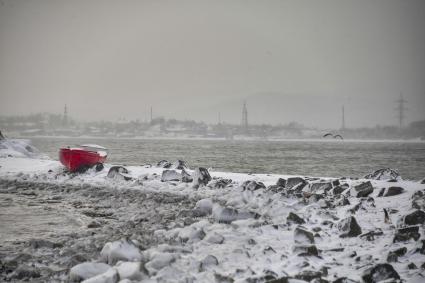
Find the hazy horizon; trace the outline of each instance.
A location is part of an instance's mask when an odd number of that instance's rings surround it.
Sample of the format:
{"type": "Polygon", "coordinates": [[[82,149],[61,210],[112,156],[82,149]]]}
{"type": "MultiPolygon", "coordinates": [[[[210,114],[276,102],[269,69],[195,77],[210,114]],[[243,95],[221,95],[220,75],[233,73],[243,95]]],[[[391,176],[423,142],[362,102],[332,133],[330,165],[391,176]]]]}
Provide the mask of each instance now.
{"type": "Polygon", "coordinates": [[[345,106],[347,127],[357,127],[381,125],[397,125],[396,101],[402,92],[408,102],[405,123],[425,119],[425,1],[416,0],[400,1],[391,0],[369,1],[174,1],[15,1],[1,0],[0,5],[0,115],[15,115],[44,112],[62,113],[64,104],[68,105],[70,116],[82,120],[115,120],[120,117],[143,120],[147,119],[152,105],[155,117],[199,120],[211,123],[217,122],[219,111],[223,122],[240,123],[243,102],[247,101],[250,123],[284,124],[293,121],[316,127],[339,127],[341,123],[341,106],[345,106]]]}

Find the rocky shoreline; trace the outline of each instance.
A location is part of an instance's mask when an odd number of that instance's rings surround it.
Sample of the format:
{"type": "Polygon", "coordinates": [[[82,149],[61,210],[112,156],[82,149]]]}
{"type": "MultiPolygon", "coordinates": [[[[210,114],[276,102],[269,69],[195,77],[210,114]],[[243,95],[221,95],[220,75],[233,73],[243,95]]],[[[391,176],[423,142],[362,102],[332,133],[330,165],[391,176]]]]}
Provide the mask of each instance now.
{"type": "Polygon", "coordinates": [[[9,159],[0,170],[0,194],[13,201],[18,198],[29,198],[30,207],[42,206],[53,214],[66,211],[79,226],[57,234],[31,238],[26,241],[1,243],[0,279],[6,281],[28,280],[32,281],[115,282],[369,282],[387,281],[423,282],[425,267],[425,186],[422,182],[403,181],[393,169],[379,170],[363,178],[325,178],[261,174],[243,174],[211,172],[204,168],[189,169],[184,162],[161,162],[156,166],[131,166],[127,167],[107,165],[100,171],[90,170],[81,174],[66,174],[56,161],[9,159]]]}

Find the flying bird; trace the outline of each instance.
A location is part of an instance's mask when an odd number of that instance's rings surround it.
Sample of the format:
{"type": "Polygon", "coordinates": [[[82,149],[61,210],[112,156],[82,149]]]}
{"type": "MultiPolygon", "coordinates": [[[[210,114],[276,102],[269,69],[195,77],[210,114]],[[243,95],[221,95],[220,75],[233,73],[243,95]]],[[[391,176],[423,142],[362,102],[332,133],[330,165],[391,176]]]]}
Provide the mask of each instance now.
{"type": "Polygon", "coordinates": [[[343,138],[340,134],[334,135],[331,133],[325,133],[327,134],[323,135],[323,138],[330,136],[334,138],[334,139],[338,138],[342,140],[343,140],[343,138]]]}

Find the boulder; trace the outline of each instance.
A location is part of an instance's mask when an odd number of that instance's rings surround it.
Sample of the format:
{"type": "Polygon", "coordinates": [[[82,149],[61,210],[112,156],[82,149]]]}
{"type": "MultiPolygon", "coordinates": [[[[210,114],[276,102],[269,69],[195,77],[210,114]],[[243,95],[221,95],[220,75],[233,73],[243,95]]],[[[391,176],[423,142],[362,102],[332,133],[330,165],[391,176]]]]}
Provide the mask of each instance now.
{"type": "Polygon", "coordinates": [[[314,193],[318,193],[321,194],[326,193],[332,189],[332,183],[330,182],[317,182],[319,183],[314,183],[310,184],[310,191],[314,193]]]}
{"type": "Polygon", "coordinates": [[[303,218],[302,218],[296,214],[292,212],[291,211],[287,217],[287,220],[289,223],[304,224],[305,222],[303,218]]]}
{"type": "Polygon", "coordinates": [[[392,265],[388,264],[389,263],[386,263],[382,264],[378,264],[373,267],[368,269],[363,273],[362,278],[365,283],[373,283],[391,279],[399,280],[400,278],[399,274],[396,272],[392,265]]]}
{"type": "Polygon", "coordinates": [[[366,179],[377,180],[401,180],[401,176],[398,173],[398,172],[390,168],[384,168],[375,171],[363,177],[366,179]]]}
{"type": "Polygon", "coordinates": [[[339,236],[343,238],[346,237],[356,237],[362,233],[361,228],[358,224],[355,218],[356,217],[351,216],[342,220],[338,223],[338,229],[344,233],[339,236]]]}
{"type": "Polygon", "coordinates": [[[293,252],[299,256],[319,256],[319,253],[317,247],[314,245],[297,245],[293,247],[293,252]]]}
{"type": "Polygon", "coordinates": [[[127,279],[136,281],[140,281],[145,278],[146,278],[146,271],[143,264],[140,262],[125,262],[119,261],[114,267],[118,272],[120,280],[127,279]]]}
{"type": "Polygon", "coordinates": [[[334,195],[339,195],[345,191],[345,190],[349,188],[350,187],[346,184],[342,184],[344,185],[339,185],[333,188],[332,193],[334,195]]]}
{"type": "Polygon", "coordinates": [[[237,209],[230,207],[220,207],[218,206],[213,208],[213,215],[214,219],[220,223],[222,223],[229,224],[234,221],[239,220],[251,218],[259,218],[259,215],[255,213],[251,212],[247,212],[239,211],[237,209]]]}
{"type": "Polygon", "coordinates": [[[322,272],[319,271],[305,270],[301,272],[294,276],[295,279],[303,280],[309,282],[315,279],[321,279],[322,275],[322,272]]]}
{"type": "Polygon", "coordinates": [[[206,186],[211,179],[212,179],[207,169],[202,167],[198,167],[193,174],[193,182],[195,187],[198,187],[202,185],[206,186]]]}
{"type": "Polygon", "coordinates": [[[222,244],[224,242],[225,238],[221,235],[215,232],[213,233],[212,234],[207,236],[205,240],[210,243],[213,244],[222,244]]]}
{"type": "Polygon", "coordinates": [[[299,192],[308,184],[307,181],[300,177],[290,177],[292,178],[288,178],[286,182],[286,186],[284,186],[288,189],[292,189],[297,191],[298,192],[299,192]]]}
{"type": "Polygon", "coordinates": [[[159,252],[155,254],[154,254],[152,258],[149,262],[145,264],[145,266],[149,273],[149,275],[153,275],[154,274],[159,270],[165,267],[170,265],[172,263],[177,259],[176,255],[172,253],[165,253],[159,252]]]}
{"type": "Polygon", "coordinates": [[[409,241],[407,240],[413,239],[416,241],[420,238],[419,227],[417,226],[412,226],[408,227],[397,229],[395,236],[393,240],[393,243],[400,242],[409,241]]]}
{"type": "Polygon", "coordinates": [[[108,265],[104,263],[89,262],[85,262],[77,265],[71,268],[69,274],[69,280],[72,282],[79,282],[86,279],[102,274],[111,269],[111,266],[108,265]]]}
{"type": "Polygon", "coordinates": [[[422,184],[425,184],[425,178],[423,179],[418,183],[422,184]]]}
{"type": "Polygon", "coordinates": [[[100,253],[100,257],[103,262],[107,262],[109,264],[114,264],[119,261],[141,261],[142,256],[138,247],[131,241],[127,239],[123,239],[118,241],[106,243],[100,253]]]}
{"type": "Polygon", "coordinates": [[[389,252],[387,258],[387,262],[396,262],[398,261],[398,257],[400,257],[406,254],[407,250],[406,246],[389,252]]]}
{"type": "Polygon", "coordinates": [[[404,217],[403,221],[405,225],[413,225],[424,224],[425,222],[425,212],[421,210],[417,210],[405,216],[404,217]]]}
{"type": "Polygon", "coordinates": [[[425,240],[421,240],[421,247],[416,249],[416,252],[418,252],[424,255],[425,255],[425,240]]]}
{"type": "Polygon", "coordinates": [[[299,227],[297,227],[294,231],[294,239],[295,243],[300,244],[314,244],[314,237],[312,233],[299,227]]]}
{"type": "Polygon", "coordinates": [[[84,283],[117,283],[119,279],[119,275],[116,269],[110,268],[112,269],[110,269],[104,273],[100,274],[90,278],[83,281],[81,282],[84,283]]]}
{"type": "Polygon", "coordinates": [[[366,197],[373,192],[374,189],[370,181],[359,184],[360,185],[354,186],[355,196],[358,198],[362,197],[366,197]]]}
{"type": "Polygon", "coordinates": [[[216,189],[221,189],[226,187],[232,183],[232,180],[230,179],[226,179],[220,178],[217,180],[212,184],[211,183],[208,185],[216,189]]]}
{"type": "Polygon", "coordinates": [[[378,197],[386,197],[398,195],[404,192],[405,190],[401,187],[390,187],[388,188],[382,188],[378,195],[378,197]]]}
{"type": "Polygon", "coordinates": [[[200,199],[196,204],[194,210],[196,210],[198,212],[199,216],[206,216],[211,214],[212,213],[213,203],[211,199],[200,199]]]}
{"type": "Polygon", "coordinates": [[[241,186],[243,190],[255,191],[256,190],[260,189],[264,189],[266,188],[264,184],[262,182],[258,182],[253,180],[250,180],[243,182],[242,186],[241,186]]]}
{"type": "Polygon", "coordinates": [[[201,260],[200,265],[200,272],[206,271],[209,267],[218,265],[219,263],[217,258],[216,257],[212,255],[208,255],[208,256],[201,260]]]}
{"type": "Polygon", "coordinates": [[[124,180],[127,181],[132,180],[132,178],[129,174],[129,172],[125,167],[121,166],[112,166],[109,170],[107,176],[109,178],[120,180],[124,180]]]}
{"type": "Polygon", "coordinates": [[[193,178],[192,177],[186,170],[182,169],[181,176],[181,181],[187,183],[189,183],[193,181],[193,178]]]}
{"type": "Polygon", "coordinates": [[[181,181],[182,179],[182,174],[174,170],[164,170],[162,173],[161,180],[162,182],[175,181],[181,181]]]}
{"type": "Polygon", "coordinates": [[[425,193],[422,191],[416,191],[412,196],[412,208],[425,210],[425,193]]]}
{"type": "Polygon", "coordinates": [[[284,179],[283,178],[279,178],[276,183],[276,186],[279,187],[285,188],[286,186],[287,181],[284,179]]]}
{"type": "Polygon", "coordinates": [[[172,165],[169,161],[165,160],[162,160],[157,163],[157,167],[166,168],[170,168],[172,165]]]}
{"type": "Polygon", "coordinates": [[[188,167],[185,161],[181,160],[177,160],[173,165],[172,167],[175,169],[179,170],[188,169],[188,167]]]}

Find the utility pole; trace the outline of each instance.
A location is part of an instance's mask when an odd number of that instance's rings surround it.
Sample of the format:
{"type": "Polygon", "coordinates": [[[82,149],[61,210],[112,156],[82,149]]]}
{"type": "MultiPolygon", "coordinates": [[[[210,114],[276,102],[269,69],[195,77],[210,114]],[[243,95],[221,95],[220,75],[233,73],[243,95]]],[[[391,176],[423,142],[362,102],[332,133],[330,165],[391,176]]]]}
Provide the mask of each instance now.
{"type": "Polygon", "coordinates": [[[64,126],[67,126],[68,122],[68,116],[67,118],[68,114],[67,106],[65,103],[64,109],[63,122],[64,126]]]}
{"type": "Polygon", "coordinates": [[[395,109],[397,112],[397,114],[399,122],[399,128],[401,129],[403,125],[403,123],[405,116],[405,112],[407,109],[405,106],[405,105],[407,102],[408,101],[404,99],[402,93],[400,93],[400,98],[395,102],[397,103],[397,107],[395,109]]]}

